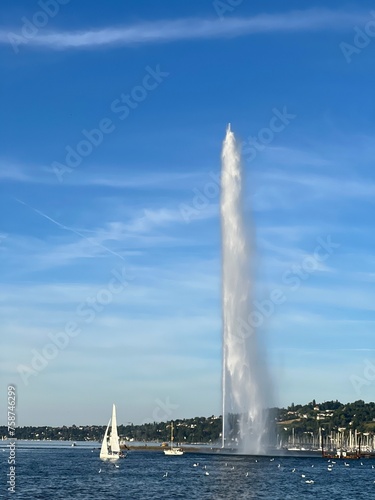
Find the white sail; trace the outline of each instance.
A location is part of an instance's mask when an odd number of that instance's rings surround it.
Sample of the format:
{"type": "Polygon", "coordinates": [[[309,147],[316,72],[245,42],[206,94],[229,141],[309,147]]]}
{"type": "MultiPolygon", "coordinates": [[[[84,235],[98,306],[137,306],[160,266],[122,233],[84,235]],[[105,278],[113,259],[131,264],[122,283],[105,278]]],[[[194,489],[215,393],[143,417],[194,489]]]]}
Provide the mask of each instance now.
{"type": "Polygon", "coordinates": [[[100,454],[100,458],[103,460],[115,461],[126,456],[125,454],[121,452],[117,427],[116,408],[113,403],[112,416],[110,420],[106,429],[101,448],[100,454]]]}
{"type": "Polygon", "coordinates": [[[111,420],[108,423],[103,440],[100,453],[100,458],[106,458],[108,455],[108,445],[107,440],[108,432],[111,420]]]}
{"type": "Polygon", "coordinates": [[[112,416],[112,421],[110,439],[110,443],[111,451],[112,453],[116,453],[120,452],[119,439],[117,430],[117,426],[116,409],[115,405],[113,403],[112,416]]]}

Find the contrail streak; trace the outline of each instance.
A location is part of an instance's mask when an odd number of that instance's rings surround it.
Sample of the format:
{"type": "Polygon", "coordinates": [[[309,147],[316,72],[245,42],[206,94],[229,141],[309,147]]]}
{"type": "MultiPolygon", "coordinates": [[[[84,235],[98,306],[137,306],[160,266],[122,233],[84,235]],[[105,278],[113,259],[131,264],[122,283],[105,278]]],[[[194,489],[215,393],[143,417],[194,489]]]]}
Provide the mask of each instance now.
{"type": "Polygon", "coordinates": [[[83,239],[89,242],[91,245],[98,246],[109,253],[123,260],[125,260],[121,255],[107,247],[96,241],[93,241],[80,232],[57,221],[41,211],[29,205],[23,201],[15,198],[16,201],[25,206],[39,215],[53,223],[62,229],[73,233],[77,235],[83,239]]]}

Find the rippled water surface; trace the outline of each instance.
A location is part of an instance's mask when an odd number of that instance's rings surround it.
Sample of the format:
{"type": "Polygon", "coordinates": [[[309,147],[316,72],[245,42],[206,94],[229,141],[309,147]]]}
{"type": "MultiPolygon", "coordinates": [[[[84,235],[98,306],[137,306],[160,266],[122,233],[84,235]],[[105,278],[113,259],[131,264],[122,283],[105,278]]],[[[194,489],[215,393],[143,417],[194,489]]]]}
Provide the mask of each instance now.
{"type": "MultiPolygon", "coordinates": [[[[335,499],[346,500],[375,498],[375,460],[350,461],[347,467],[343,461],[337,460],[330,472],[328,460],[320,458],[262,458],[193,454],[188,454],[178,457],[169,457],[160,452],[133,451],[128,454],[127,458],[118,462],[118,467],[101,461],[98,456],[99,451],[91,448],[78,446],[73,448],[29,448],[17,447],[16,493],[8,496],[14,499],[136,499],[281,499],[335,499]],[[305,483],[311,480],[315,483],[305,483]]],[[[9,469],[6,450],[2,454],[1,471],[2,481],[0,498],[7,498],[5,483],[9,469]]]]}

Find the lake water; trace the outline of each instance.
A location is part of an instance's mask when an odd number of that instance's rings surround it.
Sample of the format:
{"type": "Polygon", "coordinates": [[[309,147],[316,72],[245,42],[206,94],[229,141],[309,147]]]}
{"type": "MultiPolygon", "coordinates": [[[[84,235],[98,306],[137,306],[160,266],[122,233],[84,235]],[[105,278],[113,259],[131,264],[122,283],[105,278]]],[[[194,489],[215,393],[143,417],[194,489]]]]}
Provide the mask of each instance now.
{"type": "Polygon", "coordinates": [[[7,498],[31,500],[38,499],[135,499],[203,499],[259,499],[282,500],[293,499],[346,500],[375,498],[375,460],[350,461],[349,466],[345,466],[343,461],[337,460],[332,471],[328,471],[328,460],[320,458],[284,458],[228,456],[188,453],[179,457],[167,457],[161,452],[131,451],[126,458],[117,462],[118,466],[99,460],[99,449],[93,450],[93,445],[65,447],[42,443],[37,446],[16,446],[16,493],[7,496],[6,491],[8,448],[1,452],[1,489],[0,498],[7,498]],[[306,480],[314,480],[309,485],[306,480]]]}

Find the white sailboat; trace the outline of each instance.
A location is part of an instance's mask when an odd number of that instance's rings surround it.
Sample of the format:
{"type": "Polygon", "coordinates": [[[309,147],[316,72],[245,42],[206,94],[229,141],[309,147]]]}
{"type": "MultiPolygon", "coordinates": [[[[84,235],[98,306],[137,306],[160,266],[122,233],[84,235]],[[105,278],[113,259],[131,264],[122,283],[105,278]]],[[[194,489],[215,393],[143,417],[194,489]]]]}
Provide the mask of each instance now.
{"type": "Polygon", "coordinates": [[[174,438],[173,433],[173,422],[171,422],[171,437],[170,448],[165,450],[164,449],[164,454],[167,455],[172,456],[176,456],[183,455],[183,451],[182,449],[177,447],[173,447],[173,442],[174,438]]]}
{"type": "Polygon", "coordinates": [[[112,412],[112,416],[108,423],[103,440],[100,453],[100,458],[103,460],[109,460],[114,461],[124,457],[124,455],[120,449],[119,439],[117,429],[116,408],[114,403],[113,405],[112,412]],[[110,430],[110,434],[108,438],[109,429],[110,430]]]}

